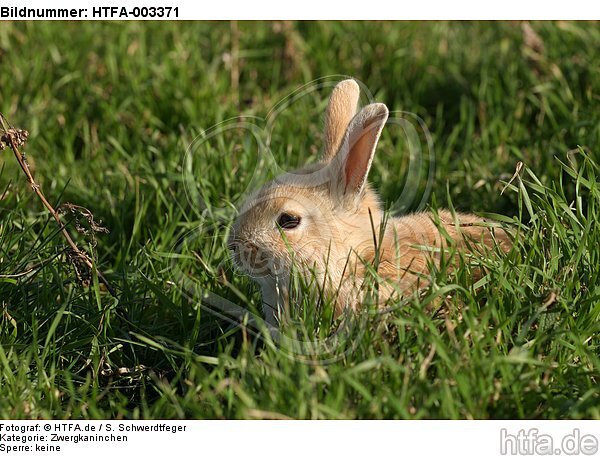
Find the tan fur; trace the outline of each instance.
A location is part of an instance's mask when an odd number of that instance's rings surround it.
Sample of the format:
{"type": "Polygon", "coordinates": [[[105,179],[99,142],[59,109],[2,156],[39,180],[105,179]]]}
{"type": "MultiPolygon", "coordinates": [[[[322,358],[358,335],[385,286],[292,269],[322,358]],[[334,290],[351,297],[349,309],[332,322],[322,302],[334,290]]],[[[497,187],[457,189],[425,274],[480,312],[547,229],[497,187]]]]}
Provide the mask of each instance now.
{"type": "Polygon", "coordinates": [[[439,264],[441,256],[453,243],[458,250],[470,249],[472,253],[497,245],[505,251],[510,247],[510,239],[504,231],[498,230],[494,233],[485,225],[483,219],[471,214],[457,214],[456,220],[449,211],[439,211],[439,229],[429,213],[418,213],[396,218],[389,218],[383,231],[384,214],[378,196],[366,181],[378,138],[389,113],[383,104],[368,105],[354,116],[358,87],[354,81],[342,81],[334,90],[329,104],[326,126],[326,151],[322,162],[278,177],[266,185],[245,204],[234,224],[229,242],[237,266],[261,284],[267,321],[274,322],[289,303],[287,290],[292,266],[307,278],[315,277],[327,296],[334,301],[337,315],[347,308],[356,309],[364,301],[366,268],[377,268],[377,275],[384,281],[379,288],[379,299],[382,304],[390,298],[411,292],[427,284],[430,264],[439,264]],[[277,227],[277,219],[283,212],[302,217],[298,227],[284,230],[277,227]],[[333,156],[328,150],[335,145],[337,151],[333,156]],[[338,133],[343,124],[344,134],[338,133]],[[445,231],[449,240],[441,234],[445,231]]]}
{"type": "Polygon", "coordinates": [[[352,118],[355,114],[360,92],[358,84],[353,80],[349,79],[341,82],[337,84],[332,93],[327,108],[325,124],[325,147],[323,157],[324,162],[330,161],[338,151],[347,128],[352,118]]]}

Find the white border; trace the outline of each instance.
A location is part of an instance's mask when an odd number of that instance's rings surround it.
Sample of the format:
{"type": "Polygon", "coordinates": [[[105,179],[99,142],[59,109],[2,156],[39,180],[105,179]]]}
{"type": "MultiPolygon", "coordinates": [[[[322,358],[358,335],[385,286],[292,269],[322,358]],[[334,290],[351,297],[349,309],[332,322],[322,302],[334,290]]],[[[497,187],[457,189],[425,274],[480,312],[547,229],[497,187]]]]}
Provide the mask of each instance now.
{"type": "MultiPolygon", "coordinates": [[[[108,434],[107,425],[112,426],[112,434],[127,437],[127,442],[63,443],[45,442],[50,445],[60,445],[60,451],[53,454],[68,455],[105,456],[109,454],[131,454],[154,455],[189,454],[263,456],[268,455],[304,456],[309,455],[420,455],[471,456],[511,454],[530,455],[542,454],[536,442],[544,435],[553,440],[552,455],[582,454],[593,455],[598,454],[598,442],[600,438],[600,422],[596,421],[190,421],[89,421],[0,421],[0,434],[38,435],[48,439],[55,433],[62,436],[108,434]],[[168,431],[118,431],[119,426],[151,426],[155,425],[180,426],[186,429],[175,433],[168,431]],[[22,426],[38,426],[38,431],[7,432],[7,424],[22,426]],[[573,448],[574,435],[582,442],[586,438],[587,448],[573,448]],[[84,427],[95,426],[95,433],[84,427]],[[98,426],[104,426],[98,433],[98,426]],[[595,442],[595,449],[589,446],[595,442]],[[576,450],[570,452],[562,448],[576,450]],[[516,440],[520,432],[520,441],[516,440]]],[[[36,454],[34,447],[27,452],[13,451],[7,454],[36,454]]],[[[15,445],[15,442],[0,441],[0,445],[15,445]]]]}
{"type": "MultiPolygon", "coordinates": [[[[439,20],[443,19],[456,20],[589,20],[600,19],[600,2],[592,0],[572,0],[568,2],[553,0],[544,1],[518,0],[504,0],[500,2],[492,2],[468,0],[421,0],[415,1],[403,0],[370,0],[366,1],[348,0],[343,1],[311,0],[304,0],[300,2],[290,2],[270,0],[234,0],[220,1],[176,0],[84,0],[32,1],[10,0],[1,2],[3,7],[52,8],[87,8],[112,6],[129,8],[146,6],[163,7],[178,7],[178,20],[224,20],[228,19],[251,20],[275,20],[286,19],[309,20],[439,20]]],[[[82,19],[92,20],[91,14],[82,19]]],[[[111,19],[124,19],[118,16],[111,19]]]]}

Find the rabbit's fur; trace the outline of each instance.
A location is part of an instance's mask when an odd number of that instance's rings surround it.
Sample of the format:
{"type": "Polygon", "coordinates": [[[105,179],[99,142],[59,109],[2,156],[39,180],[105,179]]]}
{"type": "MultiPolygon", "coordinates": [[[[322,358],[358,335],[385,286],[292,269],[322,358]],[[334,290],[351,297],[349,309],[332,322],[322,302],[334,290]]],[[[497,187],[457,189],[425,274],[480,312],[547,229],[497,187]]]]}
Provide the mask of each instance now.
{"type": "MultiPolygon", "coordinates": [[[[412,291],[427,283],[430,262],[439,260],[440,252],[448,243],[429,213],[418,213],[396,218],[388,217],[384,226],[384,213],[378,196],[366,180],[382,129],[388,118],[388,109],[381,103],[370,104],[356,114],[360,88],[354,80],[344,80],[334,88],[328,105],[325,126],[325,148],[321,162],[278,177],[264,186],[246,202],[233,226],[229,244],[237,267],[255,279],[261,286],[266,321],[274,324],[288,304],[288,287],[292,267],[307,278],[314,278],[330,300],[335,303],[335,312],[338,316],[345,308],[356,309],[365,297],[364,279],[367,267],[377,267],[377,274],[384,280],[378,287],[379,302],[383,303],[391,297],[412,291]]],[[[443,210],[438,213],[439,223],[458,248],[475,250],[498,245],[505,251],[510,245],[510,239],[503,230],[490,230],[479,217],[469,214],[457,214],[456,220],[450,212],[443,210]]]]}

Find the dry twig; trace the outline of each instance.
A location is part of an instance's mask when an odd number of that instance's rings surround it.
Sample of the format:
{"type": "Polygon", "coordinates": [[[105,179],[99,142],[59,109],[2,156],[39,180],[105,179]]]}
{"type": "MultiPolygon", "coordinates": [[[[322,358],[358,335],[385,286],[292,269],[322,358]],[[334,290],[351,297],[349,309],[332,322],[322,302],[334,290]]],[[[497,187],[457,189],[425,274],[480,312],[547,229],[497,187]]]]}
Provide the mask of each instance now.
{"type": "MultiPolygon", "coordinates": [[[[59,227],[61,233],[70,247],[67,252],[68,257],[70,262],[74,265],[78,278],[82,278],[81,270],[80,266],[85,266],[90,274],[94,269],[93,263],[89,255],[78,247],[67,231],[65,225],[62,221],[59,214],[45,197],[40,187],[36,182],[29,168],[24,154],[19,149],[26,141],[28,137],[28,131],[13,128],[9,128],[8,123],[4,115],[0,113],[0,122],[4,133],[0,138],[0,149],[4,149],[8,145],[12,150],[31,187],[42,203],[55,220],[59,227]]],[[[116,292],[101,272],[96,269],[97,276],[100,282],[104,284],[106,288],[113,297],[117,297],[116,292]]]]}

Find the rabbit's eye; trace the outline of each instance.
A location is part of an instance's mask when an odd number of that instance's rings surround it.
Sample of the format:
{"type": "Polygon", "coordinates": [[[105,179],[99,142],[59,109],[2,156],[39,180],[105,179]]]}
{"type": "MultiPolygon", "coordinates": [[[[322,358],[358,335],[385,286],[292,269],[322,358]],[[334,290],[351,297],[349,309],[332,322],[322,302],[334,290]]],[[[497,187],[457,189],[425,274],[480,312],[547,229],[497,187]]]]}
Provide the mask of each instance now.
{"type": "Polygon", "coordinates": [[[283,212],[277,219],[277,223],[281,228],[287,230],[296,228],[300,224],[301,218],[298,216],[283,212]]]}

